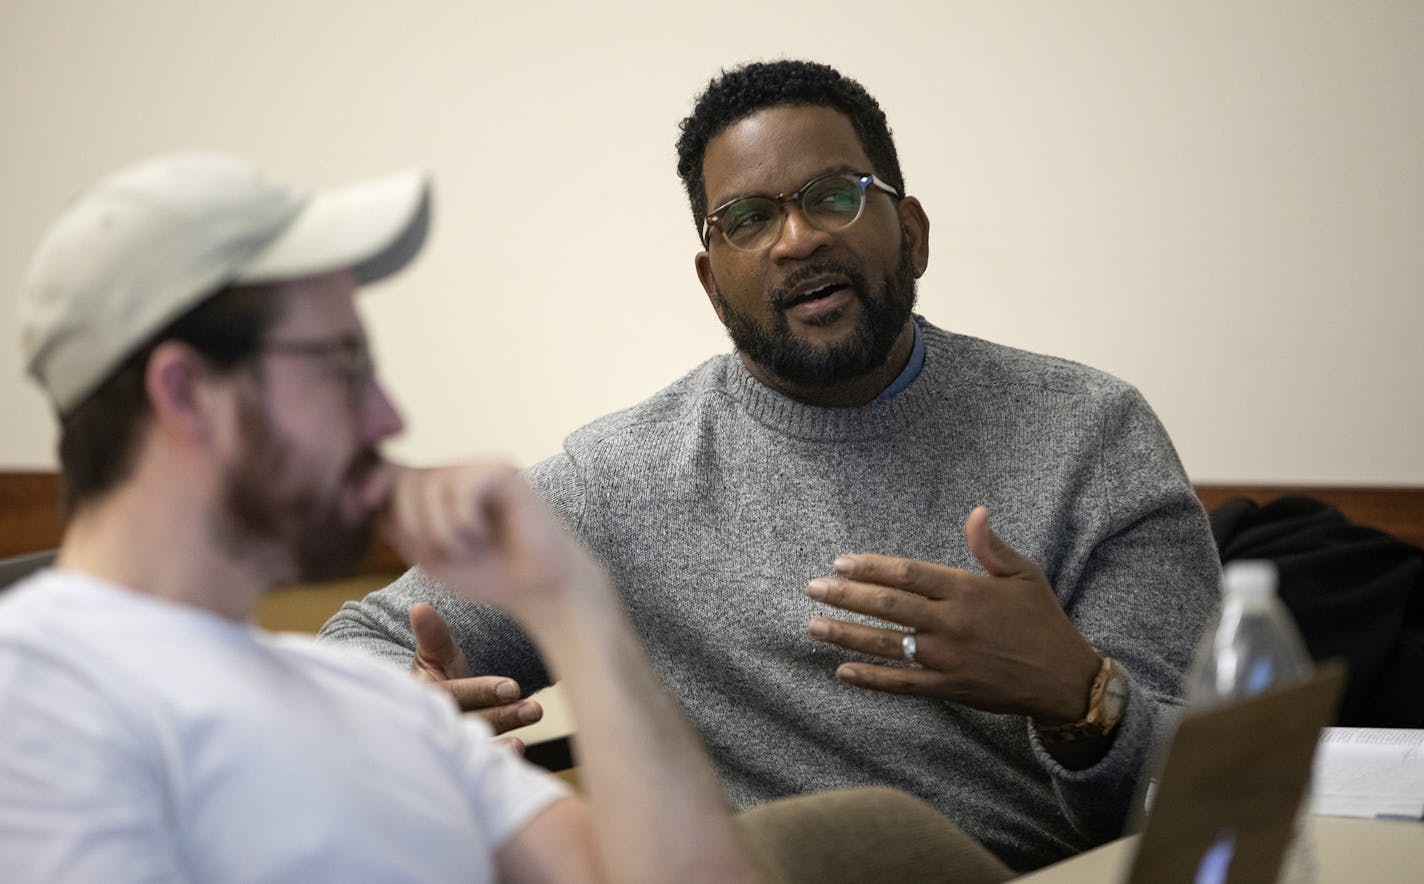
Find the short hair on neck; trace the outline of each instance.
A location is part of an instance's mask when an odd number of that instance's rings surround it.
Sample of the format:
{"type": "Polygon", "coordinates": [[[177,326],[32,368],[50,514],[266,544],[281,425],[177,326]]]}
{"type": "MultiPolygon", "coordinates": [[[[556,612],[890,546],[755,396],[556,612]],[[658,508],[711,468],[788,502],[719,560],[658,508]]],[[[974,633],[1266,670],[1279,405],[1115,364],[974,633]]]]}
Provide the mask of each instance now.
{"type": "Polygon", "coordinates": [[[832,108],[847,117],[874,168],[870,170],[904,195],[904,182],[888,121],[880,106],[860,83],[823,64],[799,59],[749,63],[718,74],[695,101],[691,114],[680,122],[680,134],[676,144],[678,158],[677,171],[684,184],[690,202],[694,223],[700,232],[708,209],[703,167],[707,144],[725,129],[760,110],[782,106],[808,105],[832,108]]]}
{"type": "Polygon", "coordinates": [[[167,325],[123,361],[105,381],[76,406],[59,416],[60,430],[58,453],[63,479],[63,502],[65,515],[72,515],[79,506],[107,494],[129,477],[135,465],[142,436],[152,412],[145,385],[146,367],[155,349],[165,341],[176,340],[191,346],[218,371],[231,371],[253,358],[260,350],[267,332],[280,318],[280,304],[271,286],[228,286],[167,325]]]}

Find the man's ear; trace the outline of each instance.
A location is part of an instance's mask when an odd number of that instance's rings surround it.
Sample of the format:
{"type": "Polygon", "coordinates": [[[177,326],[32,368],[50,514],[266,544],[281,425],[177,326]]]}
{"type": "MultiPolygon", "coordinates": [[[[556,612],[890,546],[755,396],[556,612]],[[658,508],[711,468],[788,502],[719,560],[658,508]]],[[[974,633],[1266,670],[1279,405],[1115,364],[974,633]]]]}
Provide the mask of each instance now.
{"type": "Polygon", "coordinates": [[[154,428],[180,437],[191,443],[206,444],[212,440],[215,415],[215,395],[218,391],[212,369],[204,358],[189,344],[168,340],[155,347],[147,362],[144,377],[145,390],[153,413],[154,428]]]}
{"type": "Polygon", "coordinates": [[[898,209],[903,235],[908,238],[910,246],[910,254],[916,278],[921,277],[927,268],[929,257],[929,220],[918,198],[907,196],[898,203],[898,209]]]}
{"type": "Polygon", "coordinates": [[[694,259],[695,269],[698,277],[711,304],[719,319],[725,323],[723,317],[721,300],[716,296],[716,288],[710,264],[710,257],[707,250],[698,252],[694,259]]]}

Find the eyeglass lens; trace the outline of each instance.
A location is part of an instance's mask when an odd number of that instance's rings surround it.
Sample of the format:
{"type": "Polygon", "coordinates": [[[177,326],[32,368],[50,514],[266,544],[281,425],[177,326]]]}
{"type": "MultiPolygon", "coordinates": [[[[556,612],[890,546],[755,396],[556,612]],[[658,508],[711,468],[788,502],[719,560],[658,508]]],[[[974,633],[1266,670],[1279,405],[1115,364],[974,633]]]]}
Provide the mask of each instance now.
{"type": "MultiPolygon", "coordinates": [[[[797,202],[808,222],[818,229],[829,232],[846,227],[857,219],[863,207],[866,182],[862,179],[846,175],[833,175],[813,181],[801,191],[784,199],[797,202]]],[[[763,248],[777,238],[786,213],[784,202],[770,197],[754,196],[735,201],[722,212],[717,224],[726,240],[737,249],[751,250],[763,248]]]]}
{"type": "Polygon", "coordinates": [[[306,341],[272,342],[263,347],[266,352],[281,355],[302,357],[318,360],[324,371],[341,385],[347,399],[353,406],[359,405],[375,378],[375,363],[365,340],[352,337],[343,337],[335,340],[325,341],[306,341]]]}

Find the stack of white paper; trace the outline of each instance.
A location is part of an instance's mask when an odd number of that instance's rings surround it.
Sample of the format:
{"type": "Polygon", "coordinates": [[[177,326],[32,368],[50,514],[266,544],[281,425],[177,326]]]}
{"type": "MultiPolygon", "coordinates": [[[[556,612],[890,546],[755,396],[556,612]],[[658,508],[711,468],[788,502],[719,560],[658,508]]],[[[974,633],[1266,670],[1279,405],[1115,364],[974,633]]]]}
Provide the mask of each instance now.
{"type": "Polygon", "coordinates": [[[1419,820],[1424,817],[1424,729],[1326,728],[1322,733],[1314,761],[1310,795],[1310,813],[1326,815],[1375,818],[1397,818],[1419,820]]]}

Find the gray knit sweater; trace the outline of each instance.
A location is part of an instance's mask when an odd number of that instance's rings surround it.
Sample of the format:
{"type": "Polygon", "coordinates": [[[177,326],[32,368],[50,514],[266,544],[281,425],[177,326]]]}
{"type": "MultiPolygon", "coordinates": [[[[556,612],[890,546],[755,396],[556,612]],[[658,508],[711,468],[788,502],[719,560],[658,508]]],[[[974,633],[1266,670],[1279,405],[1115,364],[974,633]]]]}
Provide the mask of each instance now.
{"type": "MultiPolygon", "coordinates": [[[[929,800],[1017,870],[1034,868],[1120,835],[1138,774],[1166,709],[1177,704],[1180,675],[1217,599],[1218,563],[1204,515],[1163,428],[1134,388],[1085,366],[944,332],[919,319],[927,348],[923,372],[906,390],[887,402],[856,409],[821,409],[787,399],[754,380],[735,356],[714,357],[647,401],[573,432],[562,453],[533,466],[528,477],[610,570],[657,668],[699,731],[736,805],[797,793],[871,782],[898,787],[929,800]],[[1067,772],[1041,749],[1024,717],[980,712],[947,701],[883,694],[844,685],[832,673],[851,653],[808,638],[808,618],[832,612],[806,598],[805,585],[843,552],[872,552],[917,558],[979,571],[963,536],[964,519],[976,504],[986,504],[999,536],[1042,566],[1068,614],[1087,639],[1130,673],[1129,707],[1110,753],[1091,769],[1067,772]]],[[[417,571],[359,603],[348,603],[323,633],[408,665],[412,640],[405,611],[415,600],[430,600],[445,615],[476,672],[514,676],[528,691],[544,686],[549,678],[524,633],[497,612],[460,603],[417,571]]]]}

